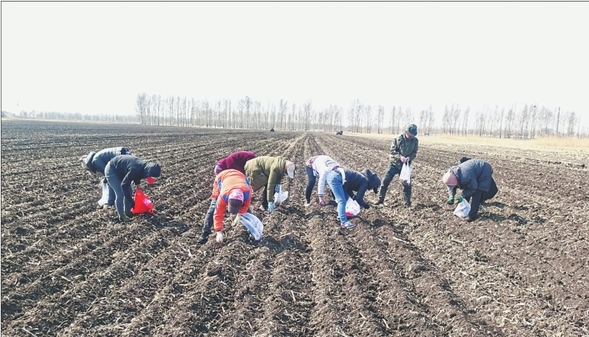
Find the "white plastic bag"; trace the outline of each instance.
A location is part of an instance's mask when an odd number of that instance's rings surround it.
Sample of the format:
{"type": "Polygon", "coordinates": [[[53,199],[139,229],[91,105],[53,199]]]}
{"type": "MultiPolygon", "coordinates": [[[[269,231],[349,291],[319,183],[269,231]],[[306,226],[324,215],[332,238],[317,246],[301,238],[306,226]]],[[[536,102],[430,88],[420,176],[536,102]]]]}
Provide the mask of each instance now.
{"type": "Polygon", "coordinates": [[[246,213],[244,214],[240,214],[239,217],[240,222],[247,228],[254,238],[255,240],[259,240],[262,238],[263,230],[263,224],[254,214],[250,213],[246,213]]]}
{"type": "Polygon", "coordinates": [[[107,204],[109,197],[109,188],[107,183],[103,180],[101,181],[102,195],[102,196],[100,200],[98,202],[99,206],[104,206],[102,205],[107,204]]]}
{"type": "Polygon", "coordinates": [[[361,208],[357,201],[353,200],[352,198],[348,198],[347,203],[346,201],[346,206],[345,213],[346,211],[346,216],[355,216],[358,214],[359,214],[361,208]]]}
{"type": "Polygon", "coordinates": [[[468,216],[469,212],[470,212],[471,208],[470,204],[465,200],[467,199],[463,199],[457,206],[454,212],[455,215],[460,217],[464,217],[468,216]]]}
{"type": "Polygon", "coordinates": [[[274,202],[278,205],[284,202],[288,197],[288,191],[282,191],[281,184],[277,184],[275,187],[274,202]]]}
{"type": "Polygon", "coordinates": [[[404,163],[399,176],[402,183],[410,184],[411,174],[412,169],[409,164],[408,162],[404,163]]]}

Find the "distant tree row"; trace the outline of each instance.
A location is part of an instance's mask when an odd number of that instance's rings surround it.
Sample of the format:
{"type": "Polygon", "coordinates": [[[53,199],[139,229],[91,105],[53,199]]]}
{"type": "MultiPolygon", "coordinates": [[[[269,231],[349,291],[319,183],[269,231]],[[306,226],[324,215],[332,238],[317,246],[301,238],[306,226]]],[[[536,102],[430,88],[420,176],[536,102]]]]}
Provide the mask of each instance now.
{"type": "Polygon", "coordinates": [[[564,136],[571,137],[587,137],[589,132],[586,127],[582,128],[579,116],[573,111],[561,112],[559,108],[555,111],[542,106],[530,105],[524,105],[523,109],[517,111],[514,106],[508,109],[488,106],[473,113],[467,107],[463,112],[458,105],[446,106],[443,116],[441,132],[448,134],[465,135],[477,135],[483,137],[516,138],[531,138],[553,136],[560,137],[564,136]]]}
{"type": "Polygon", "coordinates": [[[589,133],[588,127],[582,127],[579,116],[573,111],[563,112],[533,105],[526,105],[518,111],[514,105],[508,109],[488,106],[472,112],[469,107],[463,110],[456,104],[445,107],[440,125],[436,125],[435,114],[431,107],[416,114],[408,107],[393,106],[387,110],[383,105],[374,106],[364,103],[357,99],[352,102],[347,110],[337,105],[330,105],[327,109],[315,110],[309,100],[300,105],[282,100],[277,104],[270,102],[264,105],[260,101],[252,100],[248,95],[233,105],[231,100],[221,100],[211,104],[207,99],[202,101],[176,96],[164,97],[142,93],[137,96],[137,116],[142,124],[229,128],[293,130],[311,130],[334,131],[343,130],[343,120],[347,121],[347,130],[362,133],[400,133],[408,123],[418,124],[421,136],[436,133],[506,138],[530,138],[552,136],[587,137],[589,133]]]}
{"type": "MultiPolygon", "coordinates": [[[[132,115],[103,114],[96,114],[92,115],[79,113],[60,112],[34,111],[36,110],[28,111],[23,110],[15,114],[10,114],[19,117],[23,118],[46,119],[56,120],[75,121],[83,121],[106,122],[131,122],[135,123],[137,120],[136,116],[132,115]]],[[[7,111],[3,111],[1,116],[5,117],[9,115],[7,111]]]]}

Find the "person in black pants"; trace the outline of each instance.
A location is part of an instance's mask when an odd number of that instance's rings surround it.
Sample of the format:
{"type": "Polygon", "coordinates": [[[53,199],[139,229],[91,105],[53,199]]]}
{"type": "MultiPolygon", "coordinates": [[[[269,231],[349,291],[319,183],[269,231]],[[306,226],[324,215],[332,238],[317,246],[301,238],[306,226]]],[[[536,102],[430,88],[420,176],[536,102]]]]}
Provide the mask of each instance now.
{"type": "Polygon", "coordinates": [[[448,190],[449,194],[448,204],[454,203],[454,196],[457,188],[463,189],[462,195],[458,197],[458,203],[465,199],[471,204],[471,209],[465,220],[472,221],[478,219],[478,211],[481,203],[495,196],[498,191],[496,183],[492,177],[493,169],[489,163],[481,159],[467,159],[457,166],[451,167],[444,175],[442,179],[448,190]]]}

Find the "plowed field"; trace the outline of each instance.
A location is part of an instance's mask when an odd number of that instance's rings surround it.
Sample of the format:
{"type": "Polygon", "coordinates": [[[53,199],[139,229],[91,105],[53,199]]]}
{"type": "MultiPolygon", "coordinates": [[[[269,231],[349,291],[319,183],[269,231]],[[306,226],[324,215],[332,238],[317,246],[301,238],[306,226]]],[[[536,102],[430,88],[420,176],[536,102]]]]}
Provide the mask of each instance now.
{"type": "MultiPolygon", "coordinates": [[[[396,178],[390,186],[385,207],[362,210],[351,230],[339,229],[333,200],[323,208],[316,203],[316,187],[311,207],[304,208],[304,161],[312,155],[327,154],[354,171],[368,168],[381,176],[388,163],[388,151],[392,137],[377,139],[327,133],[249,131],[2,120],[2,173],[1,324],[3,336],[585,336],[589,335],[589,173],[577,153],[537,151],[470,145],[466,147],[422,143],[413,167],[413,208],[403,208],[401,186],[396,178]],[[196,243],[208,205],[216,160],[238,150],[251,150],[260,155],[284,155],[299,166],[294,180],[284,185],[290,198],[273,213],[265,215],[258,210],[259,192],[255,196],[253,211],[264,223],[264,237],[258,245],[250,243],[246,228],[226,217],[226,242],[219,246],[212,238],[205,246],[196,243]],[[127,146],[136,156],[162,164],[162,177],[144,189],[155,205],[155,215],[139,215],[129,224],[119,224],[115,211],[96,207],[100,196],[99,177],[85,174],[77,160],[80,155],[112,146],[127,146]],[[463,155],[485,159],[493,165],[499,193],[481,208],[481,220],[469,224],[453,215],[440,176],[463,155]]],[[[365,199],[374,203],[378,197],[371,191],[365,199]]]]}

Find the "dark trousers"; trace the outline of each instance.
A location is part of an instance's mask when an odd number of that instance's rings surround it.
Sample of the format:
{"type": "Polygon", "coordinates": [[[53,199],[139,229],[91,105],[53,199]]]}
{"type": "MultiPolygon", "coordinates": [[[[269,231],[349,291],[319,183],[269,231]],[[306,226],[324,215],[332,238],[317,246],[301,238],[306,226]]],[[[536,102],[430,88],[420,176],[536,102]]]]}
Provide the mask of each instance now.
{"type": "Polygon", "coordinates": [[[313,169],[307,166],[306,167],[306,173],[308,178],[308,182],[306,187],[305,194],[306,199],[307,203],[310,203],[311,194],[314,187],[316,181],[316,177],[313,173],[313,169]]]}
{"type": "Polygon", "coordinates": [[[497,185],[492,178],[491,186],[489,191],[476,190],[471,197],[465,199],[471,204],[471,209],[469,213],[469,217],[474,218],[478,213],[481,203],[485,201],[494,197],[498,191],[497,185]]]}
{"type": "MultiPolygon", "coordinates": [[[[400,173],[401,169],[391,163],[387,169],[383,176],[384,176],[382,183],[380,187],[379,197],[379,201],[384,201],[388,187],[395,175],[400,173]]],[[[410,184],[403,183],[403,189],[404,199],[406,203],[410,203],[412,190],[410,184]]]]}
{"type": "Polygon", "coordinates": [[[494,197],[498,191],[498,189],[496,183],[492,177],[491,180],[491,185],[489,191],[485,192],[483,192],[482,196],[482,200],[483,202],[494,197]]]}

